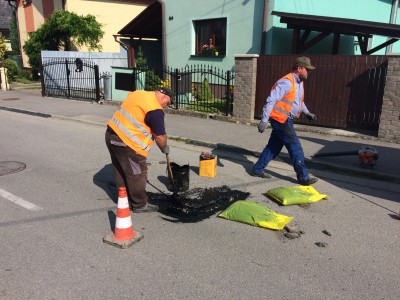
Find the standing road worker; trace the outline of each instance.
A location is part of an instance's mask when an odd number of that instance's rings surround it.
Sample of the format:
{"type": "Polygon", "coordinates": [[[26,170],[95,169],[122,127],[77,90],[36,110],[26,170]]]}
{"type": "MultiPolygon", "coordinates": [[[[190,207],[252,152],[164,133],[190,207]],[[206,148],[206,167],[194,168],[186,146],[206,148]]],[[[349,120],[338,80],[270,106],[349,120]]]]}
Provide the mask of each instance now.
{"type": "Polygon", "coordinates": [[[146,192],[147,172],[147,167],[146,160],[150,149],[154,141],[164,154],[169,154],[169,147],[167,144],[167,135],[165,129],[163,108],[174,103],[174,94],[172,90],[167,88],[162,88],[155,91],[148,91],[138,90],[128,94],[127,98],[120,106],[107,124],[107,128],[105,136],[106,144],[110,154],[113,167],[115,174],[117,190],[120,187],[126,187],[128,196],[128,200],[133,212],[137,213],[158,211],[158,206],[150,203],[146,192]]]}
{"type": "Polygon", "coordinates": [[[278,156],[284,145],[287,148],[290,158],[292,164],[296,173],[298,183],[302,185],[310,185],[316,182],[318,178],[310,178],[304,160],[304,153],[298,137],[294,129],[293,120],[299,117],[300,113],[304,113],[310,122],[316,121],[316,116],[309,112],[304,102],[304,92],[303,81],[307,79],[310,70],[316,69],[312,66],[309,57],[298,57],[295,62],[292,68],[292,72],[279,79],[273,86],[264,106],[261,121],[258,126],[258,130],[261,134],[268,126],[268,122],[270,122],[272,129],[271,135],[267,144],[253,168],[251,175],[263,178],[272,178],[269,174],[265,173],[265,169],[270,161],[278,156]]]}

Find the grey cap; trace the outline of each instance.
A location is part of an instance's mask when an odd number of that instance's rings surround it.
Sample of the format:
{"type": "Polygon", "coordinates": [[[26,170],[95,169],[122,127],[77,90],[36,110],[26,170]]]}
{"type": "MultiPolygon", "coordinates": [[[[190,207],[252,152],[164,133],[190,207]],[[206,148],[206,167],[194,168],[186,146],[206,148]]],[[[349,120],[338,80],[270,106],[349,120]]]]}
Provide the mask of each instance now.
{"type": "Polygon", "coordinates": [[[175,94],[171,89],[163,87],[164,88],[160,88],[159,91],[164,94],[170,97],[171,101],[171,104],[174,104],[174,100],[175,94]]]}
{"type": "Polygon", "coordinates": [[[309,58],[304,56],[296,58],[295,65],[299,66],[304,67],[307,69],[315,69],[315,67],[311,65],[311,62],[309,58]]]}

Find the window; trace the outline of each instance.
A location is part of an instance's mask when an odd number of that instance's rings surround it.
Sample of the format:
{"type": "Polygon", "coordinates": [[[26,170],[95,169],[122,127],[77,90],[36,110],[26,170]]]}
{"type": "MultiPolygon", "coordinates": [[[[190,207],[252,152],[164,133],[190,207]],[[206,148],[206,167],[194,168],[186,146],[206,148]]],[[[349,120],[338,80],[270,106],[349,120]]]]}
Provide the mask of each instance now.
{"type": "Polygon", "coordinates": [[[209,19],[205,20],[195,21],[196,44],[195,50],[195,54],[199,56],[222,56],[226,55],[226,31],[227,23],[226,18],[219,18],[217,19],[209,19]]]}

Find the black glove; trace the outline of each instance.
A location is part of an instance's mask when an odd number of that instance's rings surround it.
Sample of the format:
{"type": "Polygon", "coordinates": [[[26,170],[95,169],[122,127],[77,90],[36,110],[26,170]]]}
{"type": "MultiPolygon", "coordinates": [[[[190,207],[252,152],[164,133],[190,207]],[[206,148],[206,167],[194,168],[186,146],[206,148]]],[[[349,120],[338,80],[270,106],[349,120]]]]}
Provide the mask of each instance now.
{"type": "Polygon", "coordinates": [[[162,153],[166,154],[167,156],[170,152],[170,149],[168,145],[166,145],[164,149],[163,148],[162,153]]]}
{"type": "Polygon", "coordinates": [[[306,115],[306,116],[309,121],[310,122],[314,122],[318,119],[317,118],[314,114],[310,113],[306,115]]]}
{"type": "Polygon", "coordinates": [[[258,126],[258,131],[261,133],[263,133],[266,128],[268,128],[268,123],[264,122],[261,121],[258,126]]]}

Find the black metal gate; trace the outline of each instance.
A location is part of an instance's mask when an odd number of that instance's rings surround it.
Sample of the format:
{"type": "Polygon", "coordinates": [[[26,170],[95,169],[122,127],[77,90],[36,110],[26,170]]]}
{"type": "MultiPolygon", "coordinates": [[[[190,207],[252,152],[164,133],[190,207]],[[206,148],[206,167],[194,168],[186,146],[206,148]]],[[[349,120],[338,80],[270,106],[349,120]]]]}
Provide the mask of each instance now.
{"type": "Polygon", "coordinates": [[[93,100],[100,101],[99,75],[99,70],[98,66],[89,62],[85,62],[78,58],[74,59],[75,58],[58,58],[56,59],[46,60],[41,66],[41,74],[42,96],[49,96],[66,98],[88,100],[93,100]]]}
{"type": "Polygon", "coordinates": [[[233,107],[234,75],[231,71],[222,71],[214,67],[201,65],[199,66],[189,66],[181,69],[164,67],[154,68],[134,68],[132,74],[127,76],[132,76],[131,85],[133,90],[155,90],[161,87],[167,87],[172,89],[176,93],[175,102],[175,109],[190,110],[201,112],[221,114],[228,115],[232,114],[233,107]]]}

